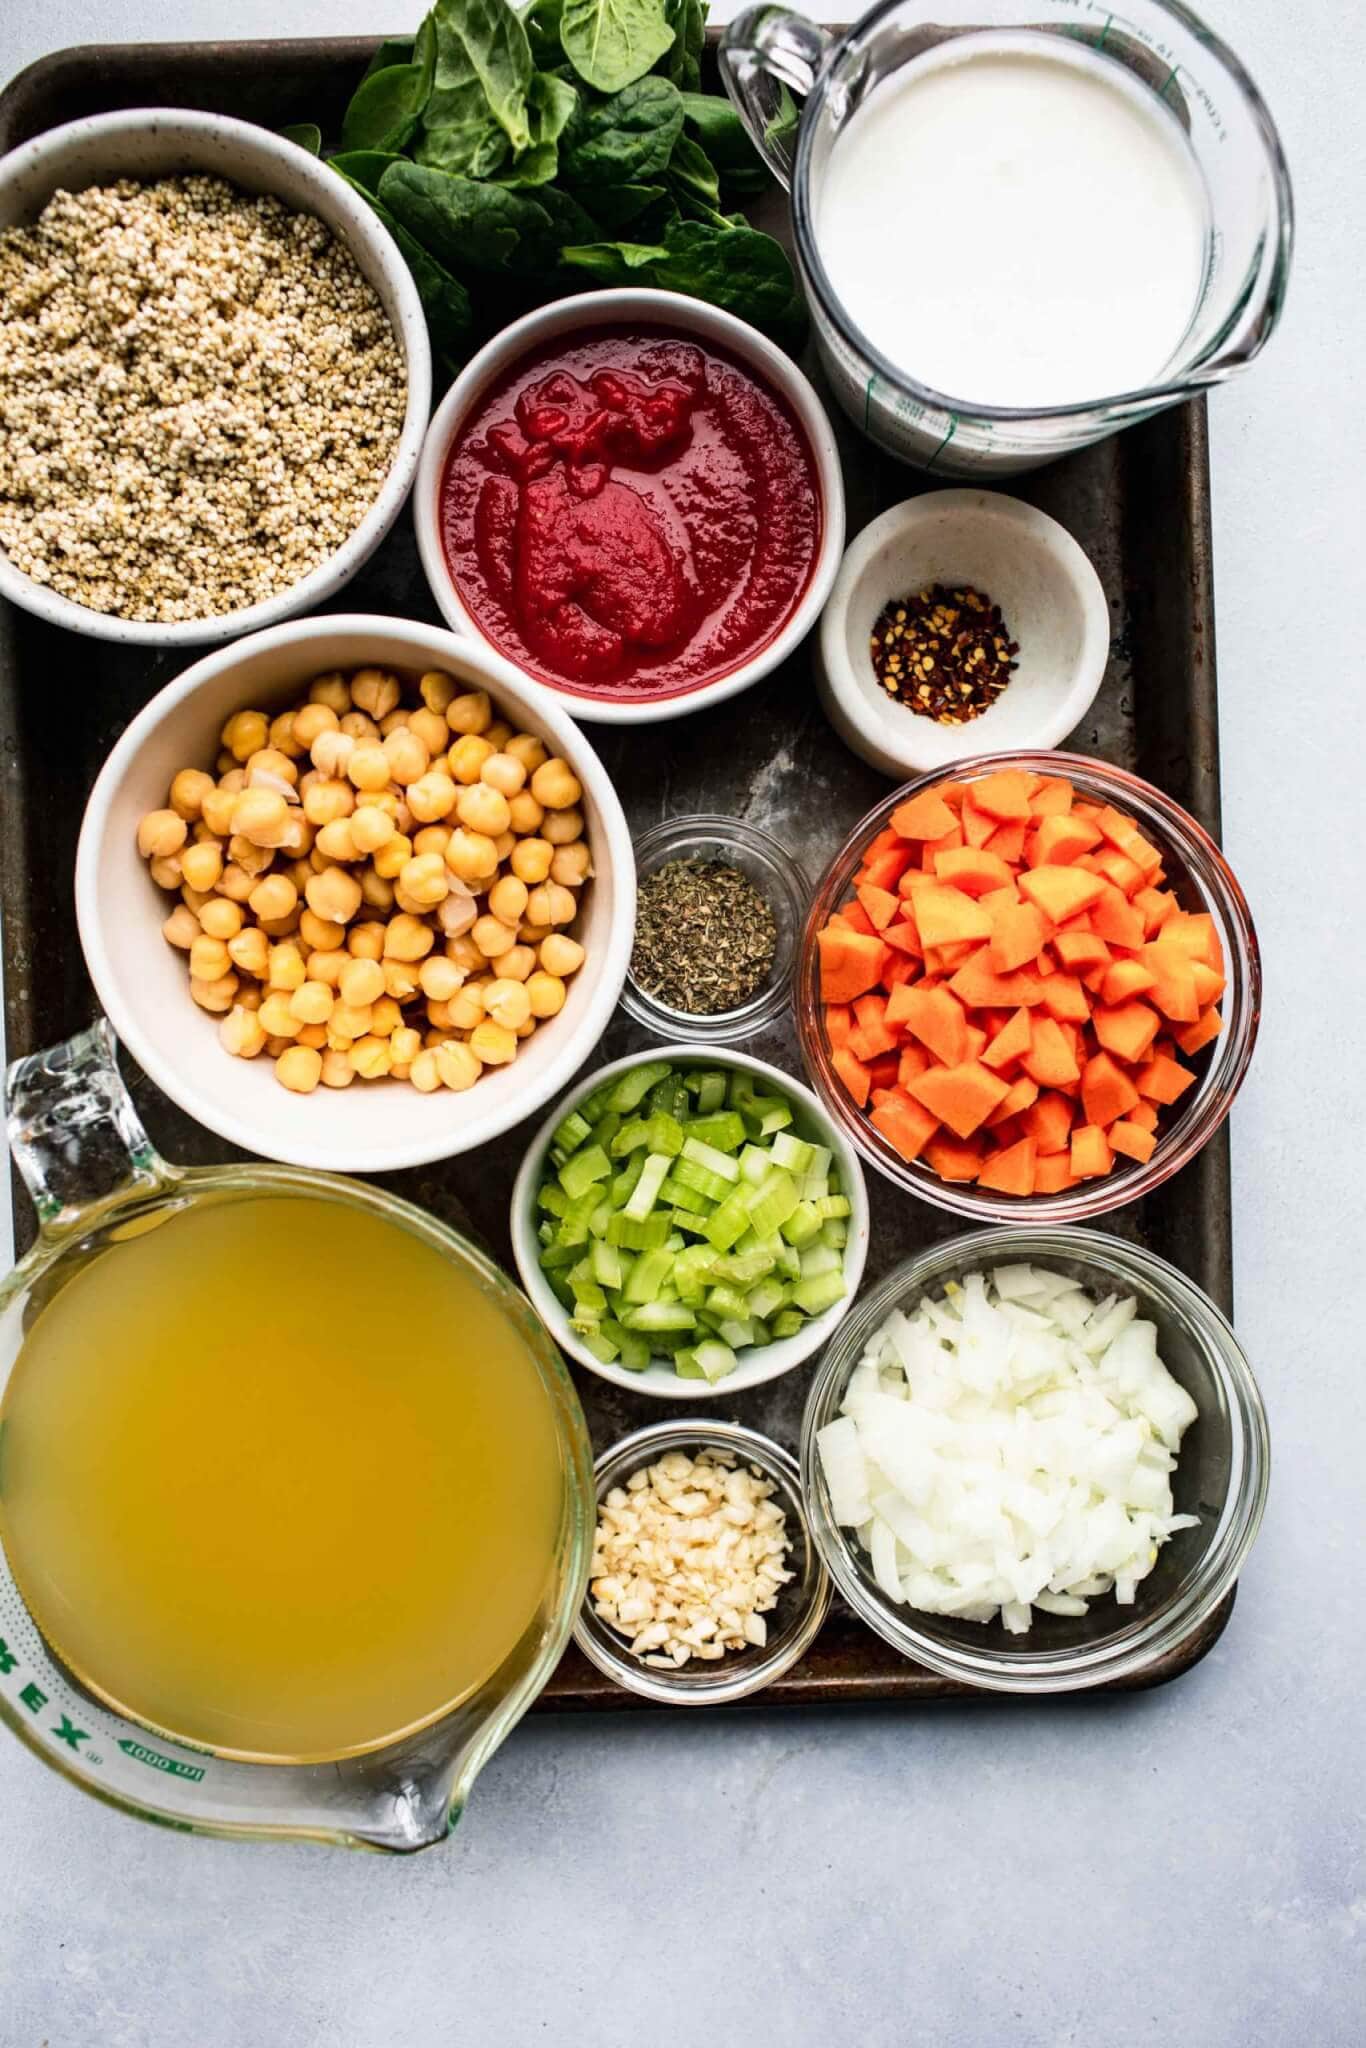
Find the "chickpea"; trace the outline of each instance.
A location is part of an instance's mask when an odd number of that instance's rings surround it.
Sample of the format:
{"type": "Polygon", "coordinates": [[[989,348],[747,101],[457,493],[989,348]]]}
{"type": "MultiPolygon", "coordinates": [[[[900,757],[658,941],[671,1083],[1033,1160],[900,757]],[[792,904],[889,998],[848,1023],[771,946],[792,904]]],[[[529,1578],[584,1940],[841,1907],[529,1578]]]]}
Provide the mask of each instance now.
{"type": "Polygon", "coordinates": [[[453,889],[436,909],[437,921],[444,935],[449,938],[457,936],[469,930],[474,922],[478,913],[475,899],[463,893],[462,885],[453,889]]]}
{"type": "Polygon", "coordinates": [[[271,941],[276,942],[295,939],[299,925],[299,913],[297,909],[282,918],[269,920],[261,920],[259,927],[271,941]]]}
{"type": "Polygon", "coordinates": [[[544,808],[524,789],[509,799],[509,811],[510,829],[519,839],[539,834],[545,815],[544,808]]]}
{"type": "Polygon", "coordinates": [[[223,1014],[230,1010],[237,995],[239,983],[235,973],[229,973],[215,980],[204,980],[192,975],[190,979],[190,992],[193,1000],[202,1008],[214,1014],[223,1014]]]}
{"type": "Polygon", "coordinates": [[[264,873],[271,867],[273,859],[273,849],[259,845],[234,831],[228,842],[227,849],[229,860],[255,878],[264,873]]]}
{"type": "Polygon", "coordinates": [[[259,1020],[259,1015],[239,1004],[234,1005],[224,1018],[219,1027],[219,1041],[230,1054],[245,1059],[254,1059],[265,1049],[267,1034],[259,1020]]]}
{"type": "Polygon", "coordinates": [[[145,860],[165,859],[178,854],[188,838],[187,821],[174,810],[163,809],[150,812],[144,816],[138,827],[137,836],[138,851],[145,860]]]}
{"type": "Polygon", "coordinates": [[[183,879],[193,888],[207,893],[215,889],[222,875],[224,867],[223,848],[217,838],[206,838],[184,849],[180,857],[180,863],[183,879]]]}
{"type": "Polygon", "coordinates": [[[508,1064],[516,1057],[517,1040],[513,1031],[491,1020],[486,1020],[475,1027],[470,1036],[469,1048],[481,1063],[488,1065],[508,1064]]]}
{"type": "Polygon", "coordinates": [[[391,780],[403,787],[411,785],[427,772],[429,765],[429,752],[425,745],[408,726],[400,726],[385,737],[384,748],[389,764],[391,780]]]}
{"type": "Polygon", "coordinates": [[[229,952],[235,965],[240,971],[258,979],[263,979],[268,975],[270,947],[267,937],[257,926],[247,926],[227,941],[229,952]]]}
{"type": "Polygon", "coordinates": [[[368,794],[367,803],[383,812],[397,829],[409,835],[412,822],[410,809],[405,800],[397,792],[396,788],[392,787],[384,791],[368,794]]]}
{"type": "Polygon", "coordinates": [[[378,724],[364,712],[354,709],[344,714],[340,722],[340,730],[358,743],[379,745],[382,737],[378,724]]]}
{"type": "Polygon", "coordinates": [[[298,905],[299,893],[294,884],[281,873],[269,873],[261,878],[251,891],[248,902],[255,917],[263,924],[288,918],[298,905]]]}
{"type": "Polygon", "coordinates": [[[445,954],[468,974],[479,974],[485,971],[486,962],[470,935],[465,934],[447,942],[445,954]]]}
{"type": "Polygon", "coordinates": [[[446,751],[450,741],[450,735],[443,716],[431,709],[418,709],[409,714],[408,721],[410,729],[426,748],[430,761],[446,751]]]}
{"type": "Polygon", "coordinates": [[[412,1085],[423,1093],[435,1092],[442,1084],[434,1052],[424,1049],[417,1052],[412,1059],[409,1070],[409,1079],[412,1085]]]}
{"type": "Polygon", "coordinates": [[[555,931],[545,938],[539,948],[540,967],[550,974],[563,979],[575,973],[583,963],[586,954],[583,946],[566,934],[555,931]]]}
{"type": "Polygon", "coordinates": [[[314,852],[325,862],[354,863],[362,857],[353,834],[353,816],[340,816],[320,828],[315,839],[314,852]]]}
{"type": "Polygon", "coordinates": [[[450,775],[460,784],[470,786],[478,782],[484,762],[493,757],[495,750],[485,738],[472,734],[466,734],[449,747],[446,762],[450,775]]]}
{"type": "Polygon", "coordinates": [[[306,889],[308,905],[319,918],[339,924],[345,924],[355,916],[361,905],[362,895],[360,883],[340,866],[329,866],[312,878],[306,889]]]}
{"type": "Polygon", "coordinates": [[[481,954],[488,958],[496,958],[510,949],[516,942],[516,932],[493,915],[485,915],[478,918],[472,928],[470,935],[481,954]]]}
{"type": "Polygon", "coordinates": [[[449,881],[442,856],[434,853],[414,857],[405,863],[399,878],[400,891],[420,910],[434,908],[449,892],[449,881]]]}
{"type": "MultiPolygon", "coordinates": [[[[251,788],[244,791],[237,797],[233,812],[233,842],[240,840],[260,850],[271,850],[280,845],[288,816],[287,800],[273,789],[251,788]]],[[[234,856],[239,857],[234,843],[234,856]]]]}
{"type": "Polygon", "coordinates": [[[200,770],[189,768],[181,771],[173,778],[169,793],[169,807],[183,820],[191,822],[199,818],[205,795],[215,787],[213,778],[200,770]]]}
{"type": "Polygon", "coordinates": [[[339,991],[341,976],[348,958],[345,953],[336,951],[328,952],[315,951],[309,954],[305,963],[307,980],[321,982],[335,992],[339,991]]]}
{"type": "Polygon", "coordinates": [[[349,819],[352,841],[361,856],[373,855],[386,846],[397,836],[393,820],[384,808],[374,803],[361,803],[349,819]]]}
{"type": "Polygon", "coordinates": [[[529,895],[526,913],[529,920],[537,925],[563,925],[572,922],[577,913],[577,900],[571,891],[557,883],[551,882],[539,886],[529,895]]]}
{"type": "Polygon", "coordinates": [[[385,715],[379,722],[381,740],[386,740],[391,732],[408,727],[409,712],[400,706],[385,715]]]}
{"type": "Polygon", "coordinates": [[[238,763],[245,763],[252,755],[267,745],[269,736],[269,721],[260,710],[242,710],[231,717],[222,729],[221,744],[238,763]]]}
{"type": "Polygon", "coordinates": [[[551,866],[550,879],[564,887],[578,888],[588,879],[592,871],[590,851],[585,841],[578,840],[570,844],[557,848],[551,866]]]}
{"type": "Polygon", "coordinates": [[[418,856],[432,854],[444,859],[444,853],[452,835],[450,828],[444,825],[436,824],[421,827],[411,835],[413,853],[418,856]]]}
{"type": "Polygon", "coordinates": [[[550,972],[538,971],[529,977],[525,985],[525,991],[529,1000],[531,1016],[536,1019],[545,1019],[555,1016],[563,1007],[567,994],[564,981],[550,972]]]}
{"type": "Polygon", "coordinates": [[[214,897],[207,902],[198,917],[203,931],[209,938],[228,942],[240,932],[245,922],[244,914],[240,905],[226,898],[214,897]]]}
{"type": "Polygon", "coordinates": [[[356,1078],[356,1071],[346,1053],[338,1050],[329,1048],[323,1052],[320,1078],[323,1086],[338,1089],[348,1087],[356,1078]]]}
{"type": "Polygon", "coordinates": [[[536,950],[550,933],[551,929],[548,925],[537,925],[525,919],[518,928],[517,935],[519,942],[536,950]]]}
{"type": "Polygon", "coordinates": [[[389,1047],[383,1038],[367,1035],[356,1041],[350,1047],[348,1058],[358,1075],[365,1079],[381,1079],[390,1072],[392,1062],[389,1047]]]}
{"type": "Polygon", "coordinates": [[[275,1064],[275,1074],[280,1083],[292,1092],[304,1094],[314,1092],[321,1078],[322,1060],[320,1052],[313,1048],[300,1046],[291,1048],[280,1055],[275,1064]]]}
{"type": "Polygon", "coordinates": [[[524,983],[535,969],[536,957],[534,950],[528,946],[518,943],[498,958],[498,973],[500,978],[524,983]]]}
{"type": "Polygon", "coordinates": [[[216,887],[219,894],[237,902],[246,902],[256,884],[257,876],[236,862],[230,862],[222,871],[216,887]]]}
{"type": "Polygon", "coordinates": [[[336,821],[350,817],[355,807],[355,794],[349,782],[340,778],[320,775],[304,792],[302,799],[303,816],[313,827],[322,828],[336,821]]]}
{"type": "Polygon", "coordinates": [[[387,914],[394,909],[397,901],[395,887],[388,879],[381,876],[371,864],[362,872],[361,879],[362,896],[367,909],[387,914]]]}
{"type": "Polygon", "coordinates": [[[419,678],[418,690],[423,706],[432,713],[441,715],[443,720],[448,707],[458,692],[453,678],[443,671],[427,671],[419,678]]]}
{"type": "Polygon", "coordinates": [[[384,980],[382,967],[378,961],[369,957],[344,959],[337,985],[343,1001],[350,1008],[363,1009],[372,1004],[384,991],[384,980]]]}
{"type": "Polygon", "coordinates": [[[486,835],[471,832],[462,827],[453,832],[445,854],[445,863],[457,880],[474,883],[496,874],[498,858],[494,842],[486,835]]]}
{"type": "Polygon", "coordinates": [[[376,668],[362,668],[353,675],[350,684],[350,695],[353,705],[379,721],[398,706],[401,693],[399,681],[395,676],[376,668]]]}
{"type": "Polygon", "coordinates": [[[240,987],[234,1005],[243,1008],[253,1014],[258,1011],[264,999],[265,992],[260,986],[240,987]]]}
{"type": "Polygon", "coordinates": [[[388,1038],[403,1022],[402,1011],[398,1002],[386,995],[381,997],[372,1004],[371,1035],[381,1038],[388,1038]]]}
{"type": "Polygon", "coordinates": [[[332,989],[324,983],[305,980],[288,998],[290,1012],[302,1025],[319,1025],[328,1023],[334,1009],[335,999],[332,989]]]}
{"type": "Polygon", "coordinates": [[[368,1034],[371,1028],[372,1012],[370,1005],[352,1005],[338,1001],[334,1006],[328,1021],[329,1027],[329,1042],[340,1042],[347,1044],[368,1034]]]}
{"type": "Polygon", "coordinates": [[[509,722],[504,719],[498,719],[485,728],[483,736],[491,747],[496,751],[505,750],[508,741],[513,737],[513,730],[509,722]]]}
{"type": "Polygon", "coordinates": [[[204,794],[201,803],[201,821],[219,838],[226,839],[232,832],[236,797],[234,792],[215,787],[204,794]]]}
{"type": "Polygon", "coordinates": [[[401,1025],[393,1030],[388,1040],[392,1065],[391,1072],[398,1074],[400,1068],[407,1070],[421,1049],[421,1037],[417,1030],[405,1025],[401,1025]]]}
{"type": "Polygon", "coordinates": [[[277,787],[281,782],[293,789],[299,782],[299,772],[294,762],[288,755],[268,745],[252,755],[246,764],[247,788],[262,787],[275,788],[280,795],[285,793],[277,787]]]}
{"type": "Polygon", "coordinates": [[[333,671],[317,678],[310,687],[308,695],[310,704],[325,705],[339,718],[350,706],[351,700],[349,688],[341,673],[333,671]]]}
{"type": "Polygon", "coordinates": [[[388,757],[380,744],[362,740],[354,748],[347,764],[347,777],[357,789],[369,792],[378,792],[387,788],[390,778],[388,757]]]}
{"type": "Polygon", "coordinates": [[[521,839],[511,852],[509,864],[513,875],[526,886],[533,887],[546,881],[549,876],[555,851],[547,840],[532,837],[521,839]]]}
{"type": "Polygon", "coordinates": [[[267,979],[271,989],[291,993],[303,984],[306,974],[303,956],[297,944],[291,940],[273,945],[270,949],[267,964],[267,979]]]}
{"type": "Polygon", "coordinates": [[[348,943],[349,935],[334,923],[322,919],[309,909],[304,909],[300,915],[299,933],[301,940],[313,951],[330,951],[339,949],[348,943]]]}
{"type": "Polygon", "coordinates": [[[232,961],[225,942],[202,933],[189,948],[189,964],[191,976],[205,982],[214,982],[232,972],[232,961]]]}
{"type": "Polygon", "coordinates": [[[412,842],[407,835],[392,830],[388,837],[373,856],[373,864],[376,873],[387,881],[395,881],[413,854],[412,842]]]}
{"type": "Polygon", "coordinates": [[[424,995],[432,1001],[445,1002],[456,994],[466,977],[464,971],[444,955],[432,954],[422,961],[418,974],[418,980],[424,995]]]}
{"type": "Polygon", "coordinates": [[[541,739],[528,733],[517,733],[507,743],[504,751],[522,763],[529,776],[548,759],[548,750],[541,739]]]}
{"type": "Polygon", "coordinates": [[[445,715],[448,728],[456,734],[483,734],[492,722],[492,709],[487,693],[479,691],[454,696],[447,705],[445,715]]]}
{"type": "Polygon", "coordinates": [[[239,782],[236,786],[240,787],[243,779],[233,755],[223,748],[216,757],[214,771],[220,778],[220,782],[226,781],[227,775],[235,770],[239,773],[239,782]]]}
{"type": "MultiPolygon", "coordinates": [[[[449,1001],[429,1000],[424,1007],[428,1023],[432,1028],[453,1033],[457,1027],[457,1020],[451,1007],[460,1000],[458,994],[449,1001]]],[[[471,1009],[466,1005],[467,1014],[464,1028],[468,1029],[482,1017],[482,1006],[477,1006],[471,1009]]]]}
{"type": "Polygon", "coordinates": [[[378,960],[382,958],[386,924],[379,920],[368,920],[354,926],[346,936],[346,948],[351,957],[378,960]]]}
{"type": "Polygon", "coordinates": [[[407,787],[406,801],[414,819],[423,824],[437,823],[448,817],[456,801],[456,786],[450,775],[438,768],[431,769],[407,787]]]}
{"type": "Polygon", "coordinates": [[[201,933],[199,918],[183,902],[175,907],[162,925],[162,933],[170,944],[180,950],[188,951],[201,933]]]}
{"type": "Polygon", "coordinates": [[[527,1022],[531,1015],[530,1000],[524,985],[516,980],[500,977],[490,983],[485,993],[485,1008],[488,1015],[494,1022],[514,1031],[527,1022]]]}
{"type": "Polygon", "coordinates": [[[385,992],[401,1005],[410,1001],[418,992],[418,984],[414,967],[411,963],[389,959],[382,962],[385,992]]]}
{"type": "Polygon", "coordinates": [[[327,1031],[325,1026],[317,1024],[308,1024],[301,1028],[296,1043],[301,1046],[309,1047],[321,1053],[327,1046],[327,1031]]]}
{"type": "Polygon", "coordinates": [[[268,1057],[273,1061],[290,1048],[293,1042],[289,1039],[273,1036],[268,1036],[265,1049],[268,1057]]]}
{"type": "Polygon", "coordinates": [[[515,928],[526,911],[529,893],[525,884],[514,875],[504,874],[490,887],[487,897],[487,910],[502,922],[515,928]]]}
{"type": "Polygon", "coordinates": [[[283,856],[295,858],[311,853],[316,837],[316,829],[305,817],[300,808],[292,808],[288,814],[278,850],[283,856]]]}
{"type": "Polygon", "coordinates": [[[384,956],[412,963],[422,960],[434,945],[434,936],[430,928],[419,919],[405,913],[401,913],[389,923],[385,933],[384,944],[384,956]]]}
{"type": "Polygon", "coordinates": [[[456,1040],[439,1045],[435,1053],[436,1069],[442,1084],[453,1091],[461,1092],[472,1086],[479,1079],[482,1068],[481,1058],[472,1044],[462,1044],[456,1040]]]}
{"type": "Polygon", "coordinates": [[[481,833],[494,840],[509,829],[510,815],[508,800],[488,784],[476,782],[461,790],[456,800],[455,811],[461,825],[471,831],[481,833]]]}
{"type": "Polygon", "coordinates": [[[553,812],[545,818],[541,829],[543,837],[554,846],[569,844],[584,836],[585,824],[582,812],[576,808],[558,813],[553,812]]]}
{"type": "Polygon", "coordinates": [[[278,715],[270,724],[268,734],[268,745],[292,759],[300,758],[306,751],[294,734],[294,713],[290,711],[278,715]]]}
{"type": "Polygon", "coordinates": [[[334,726],[318,733],[310,748],[310,756],[315,772],[327,779],[344,779],[355,744],[354,740],[334,726]]]}

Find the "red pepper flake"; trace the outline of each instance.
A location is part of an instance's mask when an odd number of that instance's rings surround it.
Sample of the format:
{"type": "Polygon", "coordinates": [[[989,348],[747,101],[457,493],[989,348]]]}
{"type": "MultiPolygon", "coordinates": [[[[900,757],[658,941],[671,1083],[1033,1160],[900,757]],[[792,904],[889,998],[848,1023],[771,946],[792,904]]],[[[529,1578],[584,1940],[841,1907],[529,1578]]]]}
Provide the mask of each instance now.
{"type": "Polygon", "coordinates": [[[1004,691],[1015,668],[1019,645],[1011,639],[1000,610],[988,596],[969,586],[953,589],[938,583],[907,596],[890,601],[879,615],[870,638],[872,664],[879,684],[889,695],[918,714],[949,725],[963,724],[983,713],[1004,691]]]}

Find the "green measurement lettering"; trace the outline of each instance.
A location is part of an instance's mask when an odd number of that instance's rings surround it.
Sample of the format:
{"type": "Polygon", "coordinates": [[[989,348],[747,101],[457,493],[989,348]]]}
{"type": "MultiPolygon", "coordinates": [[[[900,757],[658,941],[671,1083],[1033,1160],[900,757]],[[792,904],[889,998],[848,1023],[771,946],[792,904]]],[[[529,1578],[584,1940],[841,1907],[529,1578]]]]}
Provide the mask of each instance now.
{"type": "Polygon", "coordinates": [[[47,1695],[33,1682],[31,1681],[20,1690],[19,1699],[33,1713],[38,1714],[48,1702],[47,1695]]]}
{"type": "Polygon", "coordinates": [[[164,1755],[129,1739],[119,1740],[118,1747],[127,1755],[149,1767],[192,1782],[200,1782],[204,1776],[204,1769],[164,1755]]]}
{"type": "Polygon", "coordinates": [[[73,1751],[77,1751],[80,1742],[89,1740],[89,1733],[76,1727],[64,1713],[59,1713],[59,1726],[49,1730],[57,1739],[67,1744],[73,1751]]]}
{"type": "Polygon", "coordinates": [[[7,1674],[11,1672],[17,1667],[18,1659],[10,1650],[4,1639],[0,1637],[0,1674],[7,1674]]]}

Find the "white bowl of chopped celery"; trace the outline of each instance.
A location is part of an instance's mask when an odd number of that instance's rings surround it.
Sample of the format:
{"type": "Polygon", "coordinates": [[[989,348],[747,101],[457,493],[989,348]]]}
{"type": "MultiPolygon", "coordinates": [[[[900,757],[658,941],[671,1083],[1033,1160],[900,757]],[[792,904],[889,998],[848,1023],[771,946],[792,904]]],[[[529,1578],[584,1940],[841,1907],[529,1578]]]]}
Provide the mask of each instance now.
{"type": "Polygon", "coordinates": [[[776,1378],[819,1351],[853,1301],[863,1272],[869,1236],[867,1192],[858,1156],[810,1090],[770,1064],[734,1051],[675,1044],[614,1062],[586,1078],[549,1116],[526,1153],[512,1198],[512,1242],[522,1285],[562,1349],[605,1380],[667,1399],[695,1400],[701,1389],[730,1393],[776,1378]]]}

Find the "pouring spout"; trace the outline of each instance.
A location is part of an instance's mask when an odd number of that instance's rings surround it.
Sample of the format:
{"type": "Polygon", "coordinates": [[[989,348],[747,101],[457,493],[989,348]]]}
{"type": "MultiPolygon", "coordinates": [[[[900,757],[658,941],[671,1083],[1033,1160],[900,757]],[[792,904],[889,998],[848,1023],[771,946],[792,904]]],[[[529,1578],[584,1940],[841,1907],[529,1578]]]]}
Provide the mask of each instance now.
{"type": "Polygon", "coordinates": [[[51,1239],[87,1221],[91,1210],[174,1184],[179,1172],[158,1156],[142,1125],[118,1069],[113,1031],[102,1016],[89,1029],[54,1047],[13,1062],[6,1078],[7,1133],[11,1150],[34,1203],[44,1235],[51,1239]]]}

